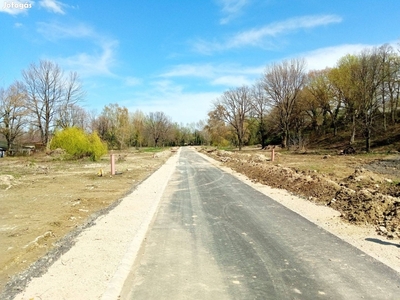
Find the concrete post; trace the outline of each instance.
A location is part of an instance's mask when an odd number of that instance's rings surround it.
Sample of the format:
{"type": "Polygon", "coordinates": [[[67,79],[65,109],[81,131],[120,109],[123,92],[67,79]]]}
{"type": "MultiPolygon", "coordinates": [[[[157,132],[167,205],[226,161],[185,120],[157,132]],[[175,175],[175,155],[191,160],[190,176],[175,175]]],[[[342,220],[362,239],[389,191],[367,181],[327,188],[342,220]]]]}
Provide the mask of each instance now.
{"type": "Polygon", "coordinates": [[[111,167],[111,175],[115,175],[115,158],[114,154],[112,154],[110,155],[111,167]]]}
{"type": "Polygon", "coordinates": [[[271,161],[273,162],[275,158],[275,151],[276,150],[272,149],[271,154],[271,161]]]}

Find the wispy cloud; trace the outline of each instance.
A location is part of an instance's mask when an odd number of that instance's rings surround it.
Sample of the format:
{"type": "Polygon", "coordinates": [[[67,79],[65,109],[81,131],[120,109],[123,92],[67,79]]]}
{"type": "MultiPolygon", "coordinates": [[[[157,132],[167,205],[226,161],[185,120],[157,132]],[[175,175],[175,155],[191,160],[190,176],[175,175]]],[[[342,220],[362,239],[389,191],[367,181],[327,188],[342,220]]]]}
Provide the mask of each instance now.
{"type": "Polygon", "coordinates": [[[96,32],[93,28],[83,23],[75,24],[70,26],[65,24],[41,22],[37,24],[37,31],[46,39],[53,42],[63,39],[80,39],[89,41],[93,46],[92,52],[83,52],[70,56],[57,59],[64,67],[78,71],[80,75],[85,76],[101,75],[102,76],[114,76],[110,68],[115,64],[115,52],[118,45],[118,41],[105,37],[96,32]]]}
{"type": "Polygon", "coordinates": [[[260,76],[264,70],[264,66],[256,67],[245,67],[234,64],[221,64],[217,65],[211,64],[183,64],[174,66],[166,72],[160,75],[160,77],[168,78],[179,77],[183,77],[202,78],[208,81],[209,84],[214,85],[218,85],[232,87],[251,84],[255,78],[260,76]]]}
{"type": "Polygon", "coordinates": [[[177,84],[170,80],[159,80],[151,83],[152,89],[135,93],[131,98],[125,99],[126,105],[130,111],[140,110],[146,113],[158,111],[162,111],[174,120],[179,120],[184,124],[188,124],[196,122],[203,118],[207,118],[207,113],[211,107],[212,101],[222,94],[220,91],[212,92],[202,92],[186,91],[182,85],[177,84]]]}
{"type": "MultiPolygon", "coordinates": [[[[375,44],[377,45],[369,44],[344,44],[335,46],[322,48],[318,49],[308,52],[300,54],[301,57],[304,57],[307,62],[307,70],[317,70],[324,69],[328,67],[334,67],[338,62],[341,58],[348,54],[353,55],[360,54],[363,50],[375,47],[380,47],[382,44],[375,44]]],[[[398,41],[393,41],[388,43],[390,45],[395,48],[398,46],[398,41]]]]}
{"type": "Polygon", "coordinates": [[[142,80],[141,79],[136,77],[129,76],[125,78],[125,84],[128,86],[136,86],[141,84],[142,82],[142,80]]]}
{"type": "Polygon", "coordinates": [[[282,35],[285,35],[298,30],[312,28],[326,25],[334,23],[338,23],[342,21],[341,17],[334,15],[318,15],[316,16],[306,16],[293,18],[280,22],[273,23],[262,27],[252,29],[238,33],[226,39],[222,42],[214,41],[210,42],[202,40],[197,41],[193,47],[195,51],[205,54],[211,54],[212,52],[244,47],[248,46],[257,47],[271,47],[272,39],[282,35]]]}
{"type": "Polygon", "coordinates": [[[111,67],[115,65],[115,60],[114,56],[115,50],[118,45],[118,41],[109,41],[103,40],[98,42],[100,48],[100,52],[97,48],[91,53],[84,52],[71,56],[57,59],[59,62],[68,69],[76,71],[83,77],[94,76],[109,76],[116,77],[111,70],[111,67]]]}
{"type": "Polygon", "coordinates": [[[52,23],[46,22],[37,22],[37,31],[44,37],[49,40],[54,41],[61,39],[74,38],[80,38],[91,37],[96,38],[97,34],[93,28],[83,23],[77,23],[73,25],[68,25],[59,23],[51,22],[52,23]]]}
{"type": "Polygon", "coordinates": [[[304,57],[307,63],[307,70],[319,70],[324,69],[328,67],[334,67],[339,60],[339,59],[348,54],[356,54],[370,46],[362,44],[344,44],[346,45],[341,45],[317,49],[303,54],[300,56],[304,57]]]}
{"type": "Polygon", "coordinates": [[[245,6],[249,3],[249,0],[218,0],[217,2],[222,8],[222,12],[225,16],[220,20],[220,24],[225,24],[229,23],[232,19],[236,18],[242,11],[245,6]]]}
{"type": "Polygon", "coordinates": [[[56,0],[40,0],[39,3],[40,6],[44,8],[48,11],[55,13],[61,14],[65,14],[64,8],[66,7],[66,4],[56,0]]]}
{"type": "Polygon", "coordinates": [[[34,1],[29,0],[23,1],[16,0],[10,1],[4,0],[0,0],[0,12],[9,14],[13,15],[24,14],[28,12],[33,6],[34,5],[34,1]]]}

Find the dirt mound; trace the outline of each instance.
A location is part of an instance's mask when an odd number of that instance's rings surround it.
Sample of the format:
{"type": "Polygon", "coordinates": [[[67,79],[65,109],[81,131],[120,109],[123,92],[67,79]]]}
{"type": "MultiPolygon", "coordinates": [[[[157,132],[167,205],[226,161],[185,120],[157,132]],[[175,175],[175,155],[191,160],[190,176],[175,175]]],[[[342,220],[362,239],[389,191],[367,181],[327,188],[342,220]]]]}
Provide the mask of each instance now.
{"type": "Polygon", "coordinates": [[[382,174],[373,172],[373,167],[368,169],[358,166],[354,168],[354,173],[340,181],[326,174],[321,174],[316,171],[310,170],[302,171],[295,168],[273,163],[263,154],[246,154],[223,151],[216,151],[210,152],[204,151],[209,155],[223,162],[228,166],[236,171],[246,175],[254,182],[259,182],[275,188],[285,189],[297,195],[304,197],[313,202],[332,207],[340,212],[342,218],[351,223],[358,224],[367,224],[375,227],[379,233],[389,238],[400,238],[400,194],[400,186],[394,184],[392,180],[385,178],[382,174]]]}

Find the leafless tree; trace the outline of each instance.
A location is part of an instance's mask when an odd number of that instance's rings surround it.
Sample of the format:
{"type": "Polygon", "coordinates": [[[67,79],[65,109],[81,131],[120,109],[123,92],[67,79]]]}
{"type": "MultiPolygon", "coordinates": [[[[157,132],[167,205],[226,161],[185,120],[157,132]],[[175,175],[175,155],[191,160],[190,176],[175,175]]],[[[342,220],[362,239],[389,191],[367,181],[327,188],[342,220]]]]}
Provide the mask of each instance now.
{"type": "Polygon", "coordinates": [[[8,150],[10,147],[18,137],[22,136],[24,132],[24,127],[27,121],[27,112],[25,103],[26,99],[26,95],[22,84],[17,82],[10,86],[7,90],[0,90],[0,134],[3,135],[7,142],[8,150]]]}
{"type": "Polygon", "coordinates": [[[78,127],[84,130],[89,129],[89,115],[84,108],[76,104],[64,104],[59,110],[57,121],[57,126],[63,128],[74,127],[78,127]]]}
{"type": "Polygon", "coordinates": [[[77,103],[83,96],[82,88],[76,73],[70,73],[70,76],[66,78],[61,68],[56,63],[49,61],[42,60],[37,64],[31,64],[30,67],[22,72],[27,96],[27,106],[32,118],[32,124],[40,131],[41,141],[44,145],[48,145],[50,137],[51,128],[56,125],[56,119],[60,109],[61,108],[77,103]]]}
{"type": "Polygon", "coordinates": [[[291,128],[291,121],[295,106],[298,99],[298,95],[305,83],[305,61],[302,59],[293,59],[289,61],[284,61],[281,63],[272,65],[267,67],[264,74],[263,79],[264,88],[269,97],[279,113],[279,118],[283,139],[282,144],[285,148],[289,146],[288,141],[291,128]]]}
{"type": "Polygon", "coordinates": [[[238,143],[239,150],[241,150],[244,143],[244,139],[246,132],[246,122],[249,116],[252,106],[250,91],[249,87],[245,86],[241,87],[224,92],[224,93],[214,104],[215,109],[218,114],[219,118],[225,122],[233,127],[238,143]]]}
{"type": "Polygon", "coordinates": [[[152,139],[155,147],[158,147],[160,142],[163,143],[167,139],[169,131],[171,130],[171,125],[172,123],[169,117],[163,112],[151,112],[147,115],[146,122],[146,130],[148,134],[149,139],[152,139]]]}
{"type": "Polygon", "coordinates": [[[257,118],[258,122],[258,131],[260,138],[262,149],[266,146],[265,143],[267,136],[266,119],[266,115],[270,108],[271,104],[270,98],[267,95],[262,82],[258,80],[251,89],[251,99],[253,114],[257,118]]]}

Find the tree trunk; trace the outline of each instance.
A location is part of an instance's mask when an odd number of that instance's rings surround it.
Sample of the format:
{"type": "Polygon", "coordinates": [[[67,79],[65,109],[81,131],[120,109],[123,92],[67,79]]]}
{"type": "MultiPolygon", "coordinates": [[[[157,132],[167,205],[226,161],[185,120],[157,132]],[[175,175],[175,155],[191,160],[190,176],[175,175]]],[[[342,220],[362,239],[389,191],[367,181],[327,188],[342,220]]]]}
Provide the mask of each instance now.
{"type": "Polygon", "coordinates": [[[337,134],[337,125],[335,121],[333,121],[332,124],[334,131],[334,135],[336,138],[337,134]]]}
{"type": "Polygon", "coordinates": [[[370,147],[371,131],[369,127],[367,129],[366,127],[365,134],[366,138],[365,136],[366,147],[366,152],[369,153],[370,151],[370,147]]]}
{"type": "Polygon", "coordinates": [[[352,131],[350,140],[350,144],[353,144],[355,142],[356,126],[356,119],[355,114],[353,114],[352,119],[352,131]]]}

